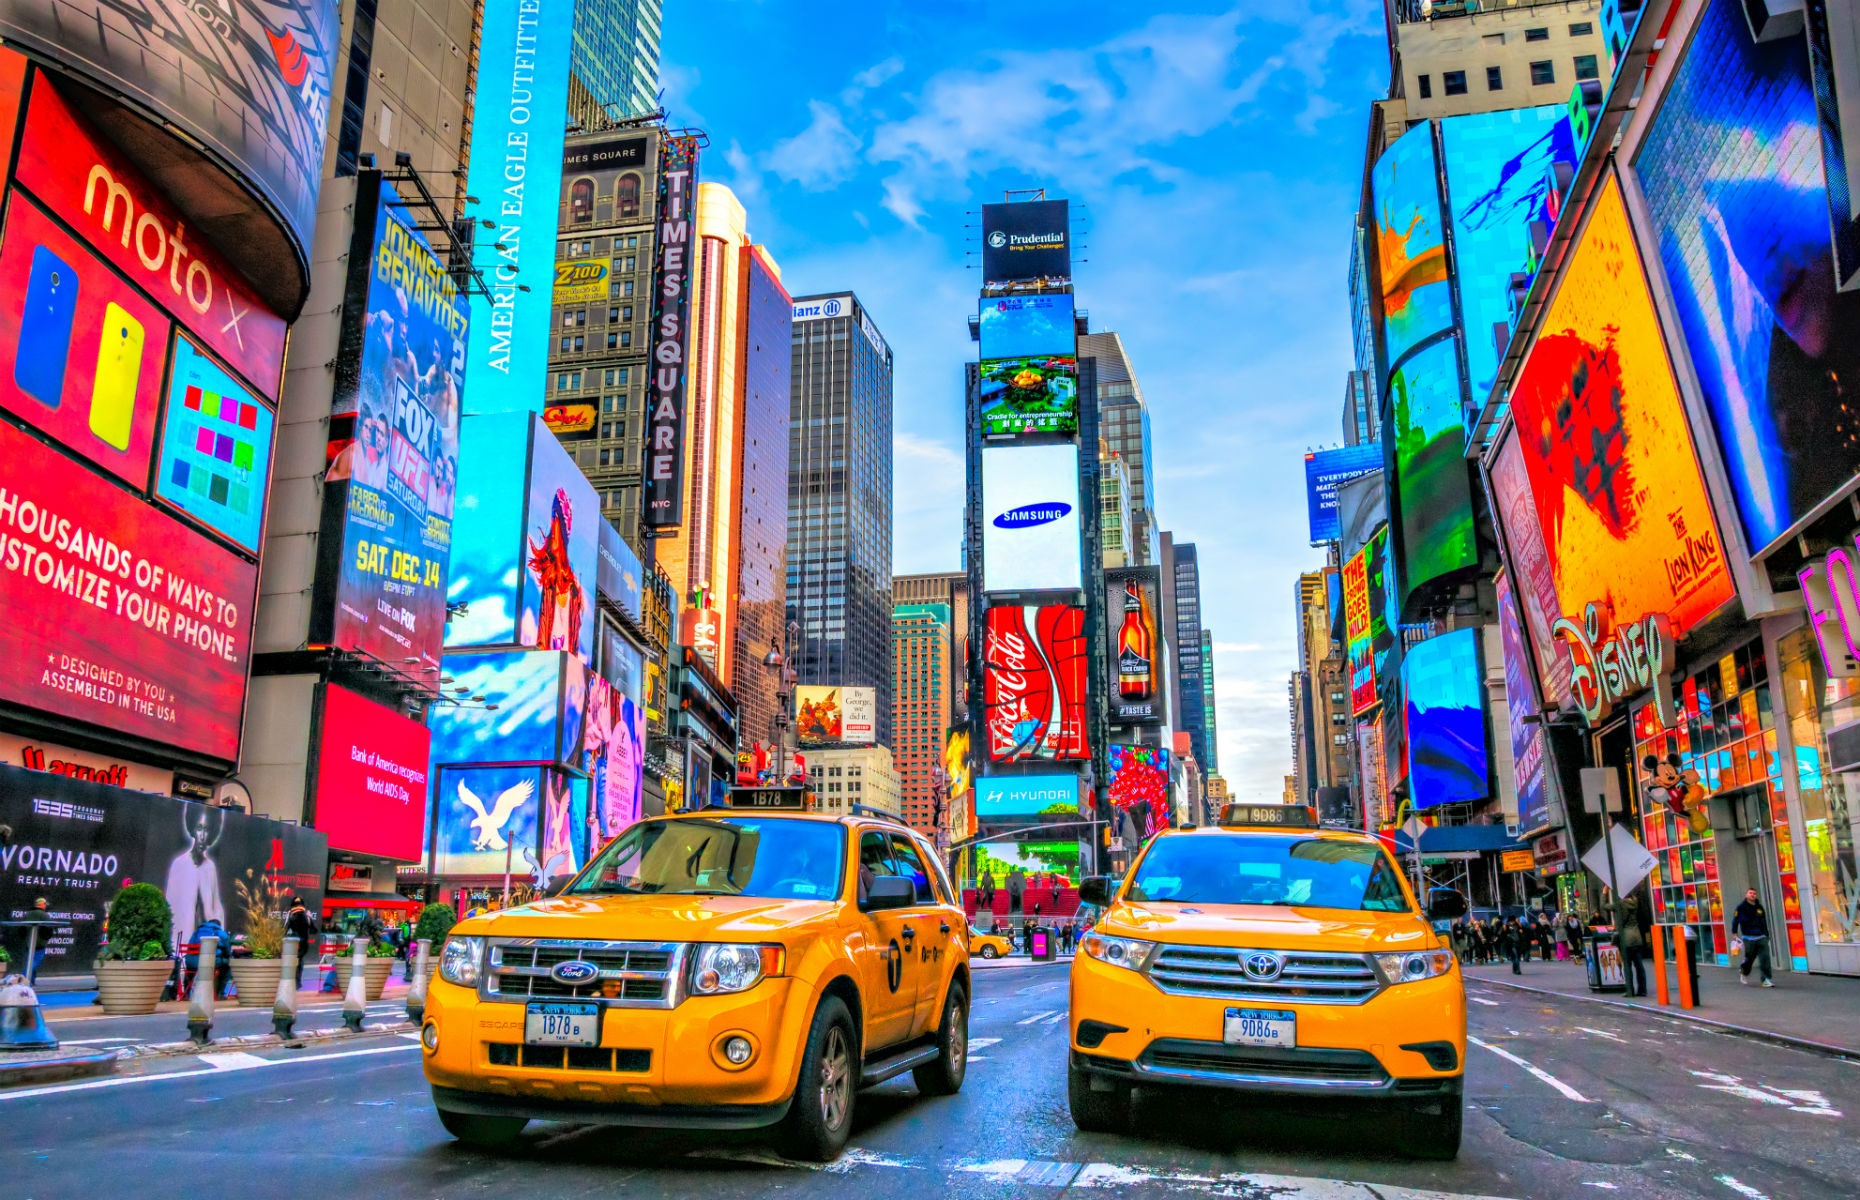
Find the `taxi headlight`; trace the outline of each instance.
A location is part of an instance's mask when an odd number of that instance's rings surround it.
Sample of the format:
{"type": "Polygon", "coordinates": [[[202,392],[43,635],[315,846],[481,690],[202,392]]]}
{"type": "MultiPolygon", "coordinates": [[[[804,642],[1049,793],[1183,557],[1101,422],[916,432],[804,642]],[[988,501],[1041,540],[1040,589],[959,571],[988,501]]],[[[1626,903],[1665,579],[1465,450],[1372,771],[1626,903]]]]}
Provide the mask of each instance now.
{"type": "Polygon", "coordinates": [[[784,954],[781,946],[724,943],[698,945],[692,960],[691,991],[698,995],[720,995],[746,991],[766,976],[782,975],[784,954]]]}
{"type": "Polygon", "coordinates": [[[1151,942],[1093,933],[1083,938],[1080,945],[1087,955],[1109,965],[1135,970],[1141,970],[1155,945],[1151,942]]]}
{"type": "Polygon", "coordinates": [[[1452,969],[1453,955],[1448,949],[1402,953],[1383,953],[1372,955],[1386,983],[1391,984],[1420,981],[1446,974],[1452,969]]]}
{"type": "Polygon", "coordinates": [[[464,987],[478,987],[485,938],[473,936],[468,937],[449,937],[443,947],[439,968],[440,977],[450,983],[464,987]]]}

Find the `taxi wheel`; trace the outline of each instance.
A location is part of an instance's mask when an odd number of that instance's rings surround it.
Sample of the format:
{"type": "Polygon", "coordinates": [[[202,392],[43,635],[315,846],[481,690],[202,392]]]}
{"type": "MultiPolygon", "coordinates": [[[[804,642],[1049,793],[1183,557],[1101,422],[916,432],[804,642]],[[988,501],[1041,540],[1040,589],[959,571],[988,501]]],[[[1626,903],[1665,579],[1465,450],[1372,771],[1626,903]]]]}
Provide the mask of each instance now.
{"type": "Polygon", "coordinates": [[[999,952],[992,946],[983,946],[980,951],[980,956],[985,959],[991,960],[999,958],[999,952]]]}
{"type": "Polygon", "coordinates": [[[779,1149],[788,1157],[799,1160],[829,1162],[837,1158],[849,1139],[856,1090],[861,1064],[852,1018],[843,1002],[836,996],[825,996],[817,1009],[800,1068],[796,1090],[779,1135],[779,1149]]]}
{"type": "Polygon", "coordinates": [[[1128,1084],[1115,1080],[1110,1091],[1093,1091],[1091,1074],[1075,1065],[1068,1065],[1068,1097],[1070,1110],[1076,1127],[1083,1132],[1110,1133],[1123,1131],[1129,1120],[1131,1091],[1128,1084]]]}
{"type": "Polygon", "coordinates": [[[944,1016],[937,1035],[938,1058],[913,1070],[913,1079],[920,1093],[929,1096],[949,1096],[959,1092],[966,1076],[968,1048],[968,1012],[966,995],[959,984],[952,983],[944,1016]]]}
{"type": "Polygon", "coordinates": [[[1439,1112],[1429,1112],[1419,1106],[1408,1110],[1401,1127],[1400,1144],[1402,1151],[1414,1158],[1433,1160],[1451,1160],[1457,1157],[1461,1144],[1463,1120],[1463,1103],[1459,1095],[1450,1095],[1438,1104],[1439,1112]]]}
{"type": "Polygon", "coordinates": [[[449,1111],[443,1108],[436,1110],[442,1127],[457,1140],[476,1147],[494,1147],[506,1145],[515,1140],[529,1122],[525,1118],[492,1116],[449,1111]]]}

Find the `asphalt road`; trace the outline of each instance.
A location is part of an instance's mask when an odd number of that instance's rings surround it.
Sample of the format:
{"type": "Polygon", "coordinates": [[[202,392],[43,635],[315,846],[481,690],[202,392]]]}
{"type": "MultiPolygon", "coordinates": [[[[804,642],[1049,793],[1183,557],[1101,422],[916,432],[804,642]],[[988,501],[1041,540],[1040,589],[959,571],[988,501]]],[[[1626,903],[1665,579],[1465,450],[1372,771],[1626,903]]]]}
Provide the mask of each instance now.
{"type": "Polygon", "coordinates": [[[784,1162],[750,1138],[533,1124],[515,1150],[489,1154],[453,1144],[433,1116],[413,1040],[397,1035],[319,1046],[157,1061],[144,1074],[0,1094],[0,1178],[11,1198],[85,1197],[125,1184],[146,1200],[234,1195],[381,1200],[484,1195],[750,1198],[887,1196],[887,1200],[1058,1196],[1062,1191],[1107,1199],[1185,1195],[1312,1200],[1417,1200],[1422,1196],[1574,1197],[1612,1191],[1637,1197],[1852,1198],[1860,1175],[1860,1065],[1707,1032],[1655,1016],[1473,983],[1465,1142],[1460,1159],[1449,1164],[1405,1161],[1386,1142],[1373,1112],[1224,1106],[1203,1093],[1139,1093],[1137,1126],[1126,1136],[1079,1135],[1064,1102],[1065,966],[1048,964],[977,972],[973,1065],[959,1097],[921,1100],[906,1077],[860,1096],[851,1151],[826,1169],[784,1162]]]}

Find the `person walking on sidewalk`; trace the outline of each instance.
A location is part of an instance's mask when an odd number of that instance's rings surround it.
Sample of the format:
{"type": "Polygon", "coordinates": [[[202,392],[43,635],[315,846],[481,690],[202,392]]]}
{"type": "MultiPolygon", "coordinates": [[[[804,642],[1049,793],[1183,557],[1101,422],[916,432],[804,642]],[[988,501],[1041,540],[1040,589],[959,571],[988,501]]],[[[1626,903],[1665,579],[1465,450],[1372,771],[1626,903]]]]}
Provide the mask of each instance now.
{"type": "Polygon", "coordinates": [[[1614,900],[1612,907],[1615,924],[1614,939],[1620,955],[1628,997],[1645,997],[1647,993],[1647,980],[1642,957],[1646,939],[1639,923],[1639,902],[1637,896],[1631,893],[1614,900]]]}
{"type": "Polygon", "coordinates": [[[1504,952],[1510,963],[1513,975],[1521,975],[1520,956],[1528,957],[1528,948],[1526,942],[1526,933],[1516,918],[1507,918],[1499,935],[1504,952]]]}
{"type": "Polygon", "coordinates": [[[313,931],[310,914],[300,898],[292,895],[285,924],[285,935],[299,939],[299,952],[295,967],[294,987],[301,990],[301,979],[306,959],[313,957],[313,931]]]}
{"type": "Polygon", "coordinates": [[[1731,926],[1731,934],[1742,939],[1743,957],[1738,980],[1743,985],[1749,985],[1753,965],[1758,967],[1762,987],[1773,987],[1771,953],[1769,946],[1769,933],[1766,914],[1755,888],[1750,888],[1735,911],[1731,926]]]}

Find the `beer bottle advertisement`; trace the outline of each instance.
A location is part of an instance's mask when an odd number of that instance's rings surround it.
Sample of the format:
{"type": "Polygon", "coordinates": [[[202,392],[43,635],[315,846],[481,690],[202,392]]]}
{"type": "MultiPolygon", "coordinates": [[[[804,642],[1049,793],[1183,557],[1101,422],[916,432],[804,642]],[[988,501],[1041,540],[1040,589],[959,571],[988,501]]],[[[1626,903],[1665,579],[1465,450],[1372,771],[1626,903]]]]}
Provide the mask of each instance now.
{"type": "Polygon", "coordinates": [[[1158,724],[1168,719],[1163,699],[1166,641],[1157,616],[1161,608],[1159,567],[1148,566],[1106,570],[1105,614],[1106,660],[1111,678],[1106,692],[1113,724],[1158,724]]]}

